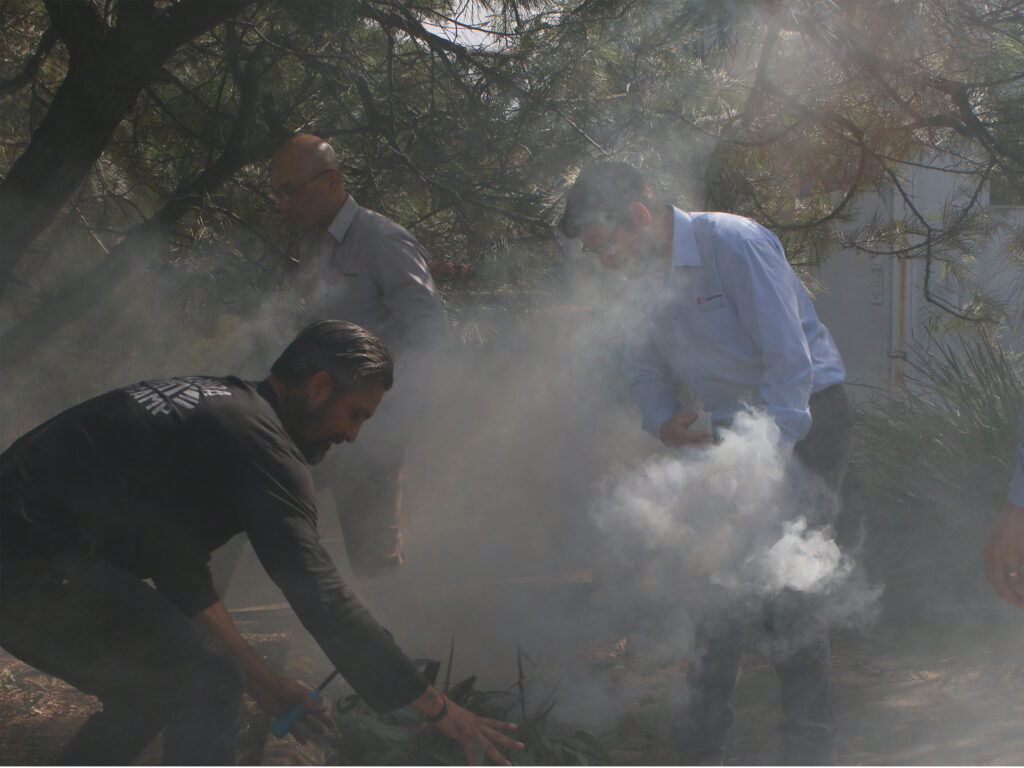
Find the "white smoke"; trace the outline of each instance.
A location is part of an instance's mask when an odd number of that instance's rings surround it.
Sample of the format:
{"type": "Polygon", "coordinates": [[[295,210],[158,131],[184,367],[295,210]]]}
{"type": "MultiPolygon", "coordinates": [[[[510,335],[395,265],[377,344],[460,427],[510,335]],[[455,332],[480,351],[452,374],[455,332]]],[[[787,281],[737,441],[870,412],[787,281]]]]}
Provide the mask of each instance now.
{"type": "Polygon", "coordinates": [[[824,530],[809,530],[805,517],[799,517],[794,521],[785,523],[783,536],[766,551],[755,553],[747,562],[758,577],[764,591],[770,594],[776,594],[787,588],[802,592],[818,592],[845,579],[852,572],[853,564],[851,559],[843,554],[834,539],[828,538],[824,530]]]}
{"type": "Polygon", "coordinates": [[[848,614],[829,616],[837,621],[862,615],[866,606],[876,599],[879,591],[867,589],[857,582],[854,558],[840,549],[831,526],[810,525],[808,520],[821,518],[813,506],[829,496],[822,483],[779,450],[779,432],[772,418],[764,413],[743,412],[715,446],[685,448],[657,456],[603,485],[591,511],[593,519],[613,542],[620,559],[640,565],[642,586],[664,592],[666,579],[672,583],[672,605],[686,614],[708,606],[701,603],[711,584],[717,600],[726,597],[729,602],[751,598],[768,599],[786,590],[815,594],[832,594],[850,588],[839,602],[848,607],[848,614]]]}

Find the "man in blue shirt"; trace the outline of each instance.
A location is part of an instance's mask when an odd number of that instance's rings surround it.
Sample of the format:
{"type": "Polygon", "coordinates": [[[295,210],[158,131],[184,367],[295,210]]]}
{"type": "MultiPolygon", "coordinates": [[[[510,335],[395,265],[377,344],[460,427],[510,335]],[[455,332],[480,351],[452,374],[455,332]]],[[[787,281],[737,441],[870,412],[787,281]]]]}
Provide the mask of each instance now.
{"type": "MultiPolygon", "coordinates": [[[[838,489],[847,465],[852,425],[851,413],[842,383],[846,374],[834,341],[816,315],[808,295],[786,259],[776,236],[749,219],[724,213],[687,213],[655,199],[639,171],[625,163],[602,163],[583,170],[570,190],[560,228],[564,235],[581,240],[585,250],[595,254],[605,266],[642,276],[643,320],[628,338],[623,364],[632,393],[643,414],[643,428],[670,447],[714,442],[711,433],[693,428],[697,415],[692,395],[680,395],[684,384],[710,411],[713,429],[728,426],[735,415],[749,406],[770,413],[779,429],[778,448],[822,479],[830,490],[827,508],[797,510],[813,525],[830,526],[836,517],[838,489]]],[[[779,762],[788,764],[835,762],[835,727],[829,692],[829,651],[827,626],[811,596],[787,589],[769,604],[752,610],[737,606],[723,607],[719,616],[702,618],[694,659],[687,673],[690,701],[677,729],[681,760],[720,762],[733,715],[728,703],[737,682],[745,630],[758,625],[773,637],[772,627],[800,625],[802,642],[772,642],[772,655],[781,686],[783,717],[779,762]]]]}
{"type": "Polygon", "coordinates": [[[1004,512],[994,528],[986,548],[986,568],[988,579],[998,595],[1003,599],[1017,607],[1024,608],[1024,526],[1024,411],[1021,420],[1021,441],[1018,447],[1015,471],[1004,512]]]}

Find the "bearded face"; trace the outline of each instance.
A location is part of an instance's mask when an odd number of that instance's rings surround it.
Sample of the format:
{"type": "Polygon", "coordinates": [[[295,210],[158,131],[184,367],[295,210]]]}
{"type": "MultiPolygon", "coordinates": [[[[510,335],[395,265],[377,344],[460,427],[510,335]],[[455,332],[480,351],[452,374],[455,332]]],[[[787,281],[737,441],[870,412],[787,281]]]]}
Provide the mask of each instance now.
{"type": "Polygon", "coordinates": [[[361,389],[342,393],[331,391],[321,394],[300,388],[288,391],[280,405],[279,412],[285,428],[310,465],[320,462],[332,445],[344,442],[354,442],[363,423],[373,415],[383,397],[385,387],[377,382],[361,389]]]}

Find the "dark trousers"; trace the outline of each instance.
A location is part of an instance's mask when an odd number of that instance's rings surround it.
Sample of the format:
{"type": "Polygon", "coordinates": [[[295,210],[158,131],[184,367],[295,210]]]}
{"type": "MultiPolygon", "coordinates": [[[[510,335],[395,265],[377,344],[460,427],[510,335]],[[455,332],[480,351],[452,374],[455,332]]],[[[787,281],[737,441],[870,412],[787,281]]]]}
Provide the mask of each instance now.
{"type": "Polygon", "coordinates": [[[362,578],[377,576],[392,572],[404,562],[403,539],[401,528],[402,494],[402,470],[405,454],[404,446],[373,433],[367,433],[350,445],[342,446],[329,453],[322,465],[315,468],[314,474],[318,487],[331,487],[350,565],[354,574],[362,578]]]}
{"type": "Polygon", "coordinates": [[[99,699],[103,709],[89,718],[60,756],[61,764],[92,765],[129,765],[163,728],[164,734],[163,763],[173,765],[235,764],[235,735],[241,711],[244,677],[240,664],[222,646],[146,583],[100,557],[82,554],[0,563],[0,646],[26,663],[62,679],[99,699]]]}
{"type": "MultiPolygon", "coordinates": [[[[770,601],[730,605],[713,620],[699,624],[694,652],[687,674],[688,701],[675,734],[681,759],[696,763],[722,763],[727,734],[735,716],[729,703],[738,682],[745,636],[751,631],[764,632],[781,691],[782,719],[777,763],[787,765],[836,763],[835,716],[829,689],[829,631],[815,596],[787,589],[770,601]]],[[[810,526],[833,526],[838,512],[838,491],[847,466],[852,434],[852,412],[843,386],[837,385],[811,396],[812,429],[795,447],[792,479],[807,506],[793,512],[806,517],[810,526]]]]}

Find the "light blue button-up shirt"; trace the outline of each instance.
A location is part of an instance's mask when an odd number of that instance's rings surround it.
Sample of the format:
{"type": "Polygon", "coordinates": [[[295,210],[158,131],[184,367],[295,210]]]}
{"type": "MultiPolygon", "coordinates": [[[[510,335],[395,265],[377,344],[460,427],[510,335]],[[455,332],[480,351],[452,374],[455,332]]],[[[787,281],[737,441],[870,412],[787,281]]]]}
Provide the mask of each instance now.
{"type": "Polygon", "coordinates": [[[766,409],[775,419],[784,441],[791,445],[806,435],[812,424],[808,404],[811,394],[843,381],[846,374],[833,338],[817,317],[808,294],[790,266],[775,235],[752,220],[730,214],[710,212],[688,213],[673,208],[673,237],[670,272],[646,288],[642,322],[629,336],[623,365],[633,395],[644,415],[643,428],[657,437],[664,421],[683,409],[679,399],[681,384],[689,385],[710,412],[713,422],[724,422],[747,405],[766,409]]]}
{"type": "Polygon", "coordinates": [[[1010,488],[1008,499],[1010,503],[1019,508],[1024,508],[1024,411],[1022,411],[1021,422],[1021,440],[1018,446],[1015,473],[1010,488]]]}

